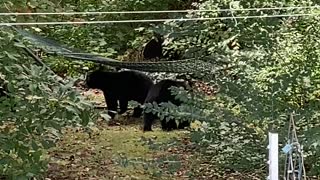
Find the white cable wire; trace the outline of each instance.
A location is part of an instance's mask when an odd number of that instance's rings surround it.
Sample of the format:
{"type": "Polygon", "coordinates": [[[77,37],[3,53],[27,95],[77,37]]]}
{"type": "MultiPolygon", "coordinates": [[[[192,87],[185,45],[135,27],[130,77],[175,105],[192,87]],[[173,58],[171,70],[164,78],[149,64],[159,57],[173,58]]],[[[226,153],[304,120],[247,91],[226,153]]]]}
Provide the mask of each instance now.
{"type": "Polygon", "coordinates": [[[253,8],[233,9],[224,9],[204,10],[171,10],[151,11],[120,11],[100,12],[48,12],[28,13],[0,13],[0,16],[14,16],[35,15],[94,15],[99,14],[97,15],[108,14],[145,14],[166,13],[178,13],[199,12],[216,12],[237,11],[255,11],[276,10],[281,10],[302,9],[306,9],[310,8],[311,9],[320,8],[320,6],[294,6],[290,7],[275,7],[257,8],[253,8]]]}
{"type": "Polygon", "coordinates": [[[293,14],[273,15],[253,16],[236,16],[232,17],[232,16],[228,17],[224,17],[204,18],[191,18],[171,19],[159,19],[139,20],[119,20],[111,21],[113,20],[107,21],[78,21],[74,22],[70,21],[52,22],[29,22],[31,23],[26,22],[18,23],[20,22],[14,23],[0,23],[0,26],[14,26],[43,25],[61,25],[82,24],[100,24],[121,23],[135,23],[150,22],[154,22],[175,21],[195,21],[200,20],[198,21],[213,20],[217,20],[238,19],[246,19],[261,18],[265,18],[286,17],[292,17],[311,16],[315,16],[320,15],[320,11],[319,13],[301,14],[293,14]]]}

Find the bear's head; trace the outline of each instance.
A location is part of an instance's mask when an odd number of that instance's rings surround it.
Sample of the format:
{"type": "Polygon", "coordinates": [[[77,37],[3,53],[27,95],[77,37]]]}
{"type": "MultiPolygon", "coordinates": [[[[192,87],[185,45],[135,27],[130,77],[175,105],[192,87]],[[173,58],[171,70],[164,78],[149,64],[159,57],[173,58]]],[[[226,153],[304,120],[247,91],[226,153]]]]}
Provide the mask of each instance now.
{"type": "Polygon", "coordinates": [[[86,78],[86,84],[87,88],[98,89],[102,88],[104,84],[103,80],[108,77],[106,77],[108,73],[106,72],[100,71],[102,70],[96,70],[98,71],[94,71],[88,74],[86,78]]]}

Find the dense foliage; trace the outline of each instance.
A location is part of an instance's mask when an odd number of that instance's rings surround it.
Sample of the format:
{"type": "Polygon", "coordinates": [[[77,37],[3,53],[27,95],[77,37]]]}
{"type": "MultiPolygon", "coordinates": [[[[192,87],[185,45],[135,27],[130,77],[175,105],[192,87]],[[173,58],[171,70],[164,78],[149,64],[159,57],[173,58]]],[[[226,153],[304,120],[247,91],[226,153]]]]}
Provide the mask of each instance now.
{"type": "MultiPolygon", "coordinates": [[[[206,153],[211,155],[213,164],[219,164],[226,168],[238,170],[262,169],[266,161],[265,150],[268,130],[277,130],[281,136],[281,145],[286,144],[287,132],[288,114],[295,112],[301,140],[304,144],[307,159],[305,163],[309,174],[317,173],[319,168],[317,164],[319,151],[317,149],[318,143],[316,133],[318,124],[318,82],[319,65],[317,61],[319,54],[317,49],[318,45],[318,17],[310,17],[270,18],[253,19],[227,20],[208,22],[198,22],[197,26],[186,23],[173,31],[184,32],[176,38],[176,44],[183,44],[187,47],[185,51],[187,54],[192,48],[200,50],[195,52],[214,56],[218,54],[226,57],[231,61],[239,66],[233,69],[228,76],[217,77],[214,83],[219,86],[220,91],[213,99],[204,101],[205,97],[192,98],[187,96],[181,98],[186,101],[186,107],[180,107],[175,116],[185,119],[200,121],[198,131],[194,132],[192,136],[193,140],[204,147],[206,153]]],[[[236,6],[242,8],[272,6],[288,6],[292,4],[299,6],[312,5],[312,2],[303,2],[294,1],[281,4],[270,2],[253,2],[249,4],[241,3],[236,6]]],[[[226,8],[233,2],[207,1],[199,5],[200,8],[217,8],[216,4],[221,8],[226,8]]],[[[237,11],[237,16],[250,15],[277,14],[284,13],[280,11],[250,12],[237,11]]],[[[199,15],[205,17],[217,17],[226,16],[226,13],[206,13],[199,15]]],[[[317,11],[307,10],[293,10],[287,13],[313,13],[317,11]]],[[[166,113],[169,109],[174,112],[170,104],[168,109],[158,108],[159,113],[166,113]]]]}
{"type": "Polygon", "coordinates": [[[33,61],[21,54],[22,50],[14,46],[12,39],[15,36],[7,29],[0,29],[1,39],[0,47],[4,50],[0,52],[0,69],[3,89],[6,91],[7,96],[2,96],[0,106],[0,129],[1,135],[0,142],[0,175],[15,179],[24,179],[38,176],[45,172],[47,160],[45,149],[52,147],[59,138],[60,132],[63,127],[71,125],[87,125],[89,122],[97,117],[90,103],[86,102],[73,87],[73,80],[66,81],[62,84],[60,79],[49,71],[42,67],[35,65],[33,61]]]}
{"type": "MultiPolygon", "coordinates": [[[[281,145],[286,143],[287,119],[288,114],[295,112],[299,135],[305,149],[307,173],[319,175],[320,163],[319,140],[319,61],[319,16],[303,16],[301,17],[227,19],[207,21],[169,22],[152,24],[140,23],[92,25],[48,26],[33,28],[36,32],[77,48],[115,58],[130,52],[141,51],[142,45],[151,38],[152,32],[156,32],[165,36],[164,51],[169,53],[178,51],[182,58],[205,56],[214,57],[212,63],[218,67],[222,64],[216,59],[227,59],[227,62],[237,66],[222,75],[218,75],[209,82],[218,87],[219,91],[213,98],[197,92],[188,93],[180,90],[178,97],[186,103],[176,109],[171,103],[155,107],[154,112],[164,115],[169,114],[179,120],[189,120],[195,122],[190,138],[201,148],[201,152],[209,157],[212,164],[237,171],[243,170],[248,171],[264,169],[266,160],[265,150],[268,130],[275,130],[280,133],[281,145]]],[[[42,151],[55,136],[54,132],[66,124],[81,122],[85,125],[94,115],[86,112],[91,107],[81,100],[74,90],[70,90],[71,86],[56,83],[56,77],[39,67],[25,63],[25,57],[15,50],[12,45],[13,34],[1,28],[1,44],[6,50],[1,52],[1,73],[8,84],[9,98],[3,98],[0,111],[1,123],[6,124],[1,139],[1,173],[10,175],[14,174],[26,176],[39,175],[44,169],[42,151]],[[30,164],[39,164],[39,166],[30,166],[30,164]]],[[[1,10],[6,11],[30,12],[37,11],[105,11],[184,9],[188,8],[202,9],[300,6],[316,5],[317,1],[307,0],[302,1],[294,0],[279,1],[271,0],[236,2],[229,0],[183,1],[157,1],[153,0],[135,1],[128,0],[118,1],[62,1],[57,4],[49,0],[39,2],[29,0],[26,5],[20,1],[6,2],[1,10]]],[[[156,14],[77,16],[56,16],[4,18],[3,21],[57,21],[144,19],[176,17],[200,17],[255,16],[284,14],[317,13],[317,9],[295,9],[287,10],[243,11],[221,12],[202,12],[182,14],[156,14]]],[[[70,63],[64,60],[49,57],[48,62],[55,71],[72,74],[76,70],[88,65],[87,63],[70,63]]]]}

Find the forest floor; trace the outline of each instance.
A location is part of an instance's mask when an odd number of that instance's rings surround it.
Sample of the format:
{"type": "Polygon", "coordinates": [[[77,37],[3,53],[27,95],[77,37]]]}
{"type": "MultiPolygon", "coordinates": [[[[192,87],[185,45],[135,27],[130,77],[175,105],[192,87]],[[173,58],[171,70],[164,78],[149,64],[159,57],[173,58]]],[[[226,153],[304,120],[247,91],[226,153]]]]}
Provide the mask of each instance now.
{"type": "MultiPolygon", "coordinates": [[[[61,180],[86,179],[90,180],[119,179],[223,179],[260,179],[251,173],[246,174],[242,173],[230,172],[226,170],[221,173],[218,169],[209,163],[208,158],[203,157],[195,145],[190,142],[188,130],[179,131],[163,132],[160,128],[158,123],[152,132],[143,133],[141,129],[143,120],[131,118],[129,114],[123,116],[118,116],[115,120],[108,122],[99,119],[96,124],[90,127],[90,133],[81,128],[65,128],[63,137],[56,147],[49,151],[50,161],[47,174],[47,180],[61,180]]],[[[101,93],[91,93],[88,94],[97,102],[104,102],[103,97],[101,93]]]]}

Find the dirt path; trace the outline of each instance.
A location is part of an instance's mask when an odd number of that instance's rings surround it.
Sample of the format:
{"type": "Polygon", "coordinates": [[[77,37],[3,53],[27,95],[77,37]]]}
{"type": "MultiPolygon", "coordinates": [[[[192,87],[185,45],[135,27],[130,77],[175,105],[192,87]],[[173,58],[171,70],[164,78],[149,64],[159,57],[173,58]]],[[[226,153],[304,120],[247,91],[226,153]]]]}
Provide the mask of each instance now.
{"type": "MultiPolygon", "coordinates": [[[[56,147],[49,151],[50,161],[46,177],[52,180],[80,180],[129,179],[140,179],[144,180],[151,179],[250,179],[259,179],[249,174],[242,174],[218,170],[213,165],[209,163],[208,158],[202,156],[197,146],[191,143],[189,139],[189,130],[181,131],[163,132],[160,128],[158,123],[152,132],[143,133],[141,129],[142,125],[142,119],[133,119],[129,116],[118,116],[116,120],[108,123],[104,120],[100,120],[94,125],[88,128],[91,131],[86,131],[80,128],[78,129],[71,128],[65,129],[63,137],[56,147]]],[[[97,104],[104,105],[102,94],[98,91],[83,92],[97,104]]]]}
{"type": "MultiPolygon", "coordinates": [[[[163,132],[157,125],[153,132],[143,133],[141,129],[142,123],[142,119],[133,119],[128,115],[123,116],[119,116],[114,120],[108,123],[100,119],[94,126],[89,128],[90,132],[80,129],[65,129],[63,137],[56,147],[49,151],[49,155],[51,159],[48,170],[47,178],[63,180],[64,179],[153,179],[157,179],[160,177],[165,179],[180,178],[184,179],[187,177],[183,171],[183,165],[180,161],[186,154],[173,153],[171,146],[181,142],[176,139],[182,139],[187,136],[188,131],[163,132]]],[[[91,99],[95,104],[104,106],[104,99],[101,91],[91,90],[82,93],[91,99]]]]}
{"type": "Polygon", "coordinates": [[[131,125],[120,126],[92,128],[92,133],[88,134],[82,130],[67,129],[64,134],[64,138],[59,142],[58,146],[50,151],[51,160],[47,177],[51,179],[140,179],[151,179],[159,176],[170,179],[174,177],[184,177],[185,172],[182,171],[183,166],[180,161],[188,154],[181,154],[176,150],[169,147],[171,144],[173,147],[177,138],[182,138],[186,135],[187,131],[179,131],[168,133],[163,132],[159,129],[149,133],[144,133],[139,129],[131,125]],[[175,168],[174,173],[172,170],[175,168]],[[170,173],[168,168],[170,168],[170,173]]]}

